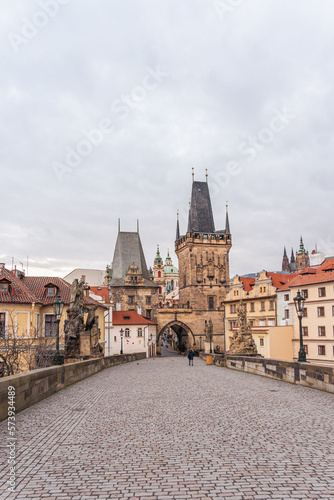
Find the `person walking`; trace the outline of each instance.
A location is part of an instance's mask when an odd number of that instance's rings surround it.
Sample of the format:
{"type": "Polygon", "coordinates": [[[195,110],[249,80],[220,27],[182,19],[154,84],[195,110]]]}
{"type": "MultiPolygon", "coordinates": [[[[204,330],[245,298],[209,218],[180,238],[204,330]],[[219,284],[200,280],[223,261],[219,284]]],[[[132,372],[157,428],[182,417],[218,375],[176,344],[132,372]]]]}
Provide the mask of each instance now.
{"type": "Polygon", "coordinates": [[[194,353],[192,349],[190,349],[188,353],[189,365],[190,367],[190,365],[193,366],[193,363],[194,353]]]}

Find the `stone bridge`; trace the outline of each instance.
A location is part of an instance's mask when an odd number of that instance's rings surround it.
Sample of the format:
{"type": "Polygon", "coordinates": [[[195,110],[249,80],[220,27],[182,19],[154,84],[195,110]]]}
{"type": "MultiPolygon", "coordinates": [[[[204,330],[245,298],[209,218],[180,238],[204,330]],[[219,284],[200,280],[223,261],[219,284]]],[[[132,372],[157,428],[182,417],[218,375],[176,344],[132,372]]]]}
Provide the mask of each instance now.
{"type": "Polygon", "coordinates": [[[9,467],[8,428],[7,421],[0,422],[1,452],[0,499],[109,499],[210,499],[223,498],[252,500],[327,499],[334,498],[334,399],[333,394],[216,366],[209,366],[201,359],[195,357],[194,366],[189,366],[187,358],[162,351],[161,357],[138,360],[106,369],[53,395],[16,415],[16,487],[13,493],[8,492],[9,467]]]}

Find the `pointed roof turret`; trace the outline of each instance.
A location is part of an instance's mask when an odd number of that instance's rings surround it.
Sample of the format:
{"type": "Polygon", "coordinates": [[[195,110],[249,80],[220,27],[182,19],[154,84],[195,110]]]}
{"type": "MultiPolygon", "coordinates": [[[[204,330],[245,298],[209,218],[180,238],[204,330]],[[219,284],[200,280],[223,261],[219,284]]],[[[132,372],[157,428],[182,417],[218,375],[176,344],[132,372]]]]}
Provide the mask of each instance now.
{"type": "Polygon", "coordinates": [[[188,232],[193,232],[214,233],[215,229],[210,196],[207,182],[192,181],[192,192],[189,212],[188,227],[188,232]]]}
{"type": "Polygon", "coordinates": [[[301,235],[300,240],[300,246],[298,251],[297,254],[301,254],[308,253],[305,250],[303,242],[303,239],[301,235]]]}
{"type": "Polygon", "coordinates": [[[165,265],[167,266],[172,265],[172,260],[169,253],[169,249],[168,248],[167,256],[165,260],[165,265]]]}
{"type": "Polygon", "coordinates": [[[154,260],[154,264],[163,264],[163,261],[161,257],[159,249],[159,245],[157,245],[157,249],[156,256],[154,260]]]}
{"type": "Polygon", "coordinates": [[[176,240],[177,242],[180,238],[180,234],[179,221],[179,212],[177,212],[177,219],[176,234],[176,240]]]}
{"type": "Polygon", "coordinates": [[[284,252],[283,257],[287,257],[286,247],[284,245],[284,252]]]}
{"type": "Polygon", "coordinates": [[[293,249],[292,247],[291,254],[290,263],[295,263],[295,258],[293,249]]]}
{"type": "Polygon", "coordinates": [[[124,285],[124,280],[128,271],[130,266],[134,263],[139,269],[139,273],[143,276],[144,280],[150,280],[150,275],[148,271],[142,246],[139,234],[138,232],[119,232],[117,238],[112,265],[112,275],[111,286],[117,286],[124,285]]]}
{"type": "Polygon", "coordinates": [[[231,234],[230,231],[229,219],[228,212],[228,203],[226,203],[226,217],[225,230],[225,234],[231,234]]]}

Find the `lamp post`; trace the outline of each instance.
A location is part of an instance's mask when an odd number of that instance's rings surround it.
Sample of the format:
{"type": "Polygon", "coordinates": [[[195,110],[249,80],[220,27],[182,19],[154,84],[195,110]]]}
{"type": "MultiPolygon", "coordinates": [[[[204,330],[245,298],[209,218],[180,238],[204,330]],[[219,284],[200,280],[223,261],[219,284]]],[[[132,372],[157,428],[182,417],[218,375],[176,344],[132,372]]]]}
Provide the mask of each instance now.
{"type": "Polygon", "coordinates": [[[296,310],[299,321],[299,329],[300,343],[300,347],[298,355],[298,361],[301,362],[306,362],[306,355],[303,344],[302,325],[302,319],[303,315],[305,298],[301,295],[300,291],[298,290],[297,295],[294,299],[293,298],[296,310]]]}
{"type": "Polygon", "coordinates": [[[120,333],[121,341],[121,346],[120,353],[122,356],[123,352],[123,339],[124,331],[121,327],[120,333]]]}
{"type": "Polygon", "coordinates": [[[57,323],[56,342],[56,351],[53,360],[53,364],[56,365],[62,365],[62,361],[59,350],[59,328],[60,320],[62,315],[64,304],[61,299],[59,293],[57,293],[56,298],[53,304],[54,313],[56,322],[57,323]]]}
{"type": "Polygon", "coordinates": [[[201,344],[202,336],[201,335],[199,336],[200,342],[200,352],[202,349],[201,348],[201,344]]]}
{"type": "Polygon", "coordinates": [[[213,327],[211,318],[210,317],[208,324],[208,332],[210,340],[210,354],[212,354],[212,341],[213,331],[213,327]]]}
{"type": "Polygon", "coordinates": [[[151,342],[152,342],[153,337],[151,333],[148,339],[149,344],[149,348],[150,356],[148,357],[152,357],[153,353],[152,351],[153,351],[151,342]]]}

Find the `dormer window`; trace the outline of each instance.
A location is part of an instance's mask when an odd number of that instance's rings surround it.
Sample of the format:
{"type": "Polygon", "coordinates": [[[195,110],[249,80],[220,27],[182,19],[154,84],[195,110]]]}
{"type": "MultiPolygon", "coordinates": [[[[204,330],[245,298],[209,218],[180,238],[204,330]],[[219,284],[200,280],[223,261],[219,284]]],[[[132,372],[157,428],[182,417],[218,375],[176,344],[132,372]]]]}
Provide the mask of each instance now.
{"type": "Polygon", "coordinates": [[[8,289],[9,286],[8,283],[1,283],[0,286],[0,292],[6,292],[10,291],[8,289]]]}
{"type": "Polygon", "coordinates": [[[47,296],[50,297],[55,296],[56,294],[56,288],[54,287],[48,287],[47,290],[47,296]]]}

